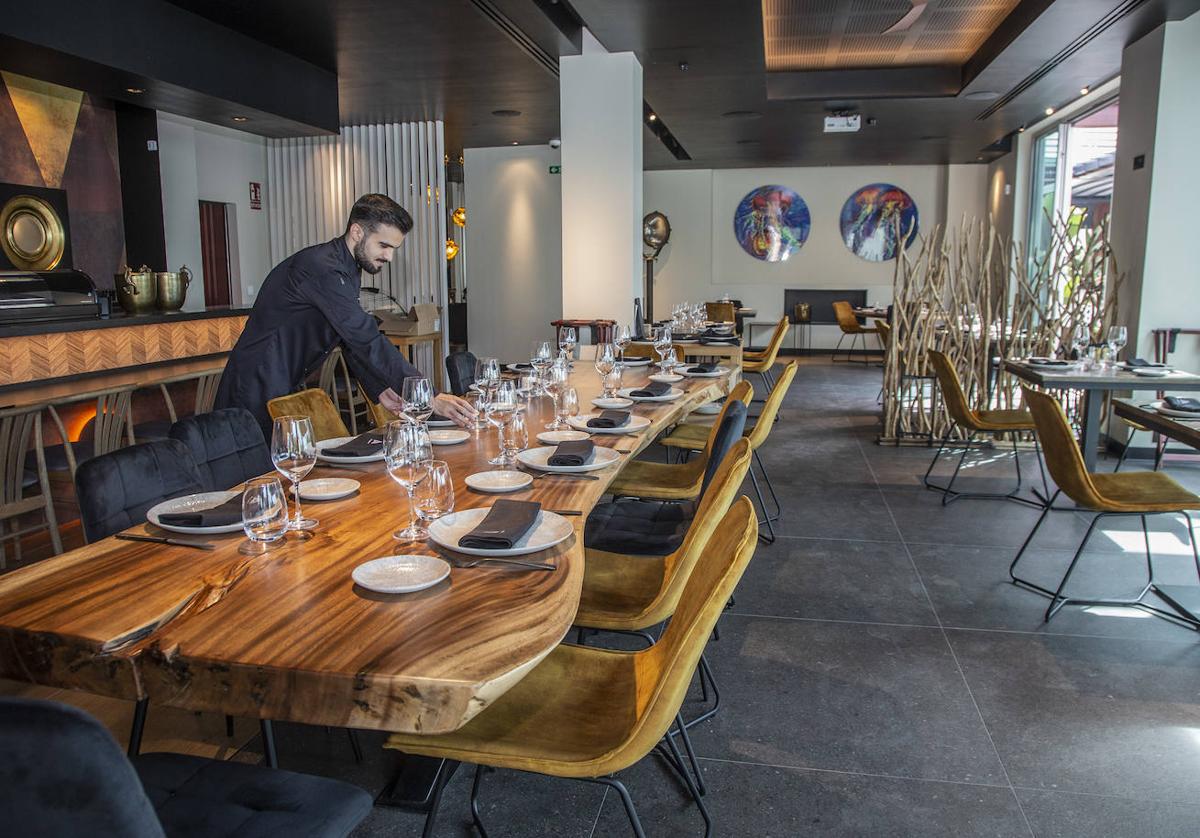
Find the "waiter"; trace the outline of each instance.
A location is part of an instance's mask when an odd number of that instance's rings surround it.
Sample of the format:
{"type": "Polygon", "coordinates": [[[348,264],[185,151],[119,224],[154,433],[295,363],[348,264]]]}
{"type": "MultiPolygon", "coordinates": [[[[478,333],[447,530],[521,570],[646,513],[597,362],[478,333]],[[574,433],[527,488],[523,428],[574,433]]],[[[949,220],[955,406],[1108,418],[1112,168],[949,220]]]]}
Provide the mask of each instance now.
{"type": "MultiPolygon", "coordinates": [[[[397,393],[405,377],[423,375],[380,333],[376,320],[359,305],[360,271],[376,275],[390,261],[414,223],[409,213],[383,194],[367,194],[358,199],[352,208],[344,235],[297,252],[273,268],[263,283],[243,331],[229,357],[216,397],[215,407],[242,407],[254,414],[269,440],[272,426],[266,403],[271,399],[296,391],[339,342],[344,346],[349,364],[372,399],[396,413],[404,406],[397,393]]],[[[435,412],[465,426],[473,421],[476,411],[468,402],[450,394],[437,394],[432,402],[435,412]]]]}

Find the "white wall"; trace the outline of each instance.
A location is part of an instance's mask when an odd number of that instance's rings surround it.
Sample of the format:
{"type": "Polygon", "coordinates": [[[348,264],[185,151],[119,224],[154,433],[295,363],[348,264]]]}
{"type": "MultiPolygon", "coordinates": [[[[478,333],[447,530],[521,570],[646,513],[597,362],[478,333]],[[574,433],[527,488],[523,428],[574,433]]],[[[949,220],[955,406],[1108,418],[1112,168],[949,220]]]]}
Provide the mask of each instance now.
{"type": "Polygon", "coordinates": [[[1002,237],[1011,240],[1013,236],[1013,219],[1017,166],[1017,154],[1015,150],[989,163],[987,178],[986,211],[990,215],[997,230],[1002,237]]]}
{"type": "Polygon", "coordinates": [[[464,177],[471,260],[467,281],[468,341],[470,350],[478,356],[494,356],[508,362],[527,360],[533,340],[553,338],[550,322],[562,316],[562,219],[561,175],[549,174],[549,167],[560,163],[559,152],[546,146],[513,146],[464,150],[464,177]]]}
{"type": "MultiPolygon", "coordinates": [[[[986,214],[986,165],[957,166],[896,166],[781,168],[646,172],[644,191],[644,210],[664,212],[672,225],[672,235],[656,266],[655,314],[660,318],[669,315],[673,303],[716,299],[723,292],[758,310],[758,320],[776,320],[783,312],[783,295],[786,288],[867,289],[868,301],[884,304],[891,302],[894,262],[867,262],[849,251],[840,237],[839,220],[842,204],[856,189],[873,182],[889,182],[906,190],[917,203],[922,232],[944,223],[952,210],[956,226],[964,213],[968,218],[986,214]],[[753,258],[740,247],[733,233],[733,215],[739,201],[752,189],[768,184],[778,184],[795,189],[808,204],[813,225],[806,244],[786,262],[770,263],[753,258]]],[[[813,326],[812,347],[833,347],[841,333],[835,326],[813,326]]]]}
{"type": "Polygon", "coordinates": [[[230,264],[233,305],[250,305],[259,286],[271,268],[267,218],[270,196],[265,194],[266,172],[266,141],[258,136],[160,112],[158,116],[160,169],[161,173],[168,266],[172,271],[185,263],[194,275],[185,306],[186,310],[202,309],[204,305],[199,219],[199,201],[204,200],[230,204],[230,264]],[[248,184],[252,181],[264,184],[264,209],[250,210],[248,184]]]}

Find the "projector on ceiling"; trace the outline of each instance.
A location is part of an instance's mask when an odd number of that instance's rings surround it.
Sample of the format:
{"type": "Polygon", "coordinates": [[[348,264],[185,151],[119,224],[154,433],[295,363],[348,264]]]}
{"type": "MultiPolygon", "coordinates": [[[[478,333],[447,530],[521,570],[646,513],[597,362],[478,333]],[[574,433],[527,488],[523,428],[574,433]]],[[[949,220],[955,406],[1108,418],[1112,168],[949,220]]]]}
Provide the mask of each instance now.
{"type": "Polygon", "coordinates": [[[835,133],[856,132],[860,130],[861,126],[861,114],[851,114],[849,115],[840,115],[826,116],[824,120],[824,133],[835,133]]]}

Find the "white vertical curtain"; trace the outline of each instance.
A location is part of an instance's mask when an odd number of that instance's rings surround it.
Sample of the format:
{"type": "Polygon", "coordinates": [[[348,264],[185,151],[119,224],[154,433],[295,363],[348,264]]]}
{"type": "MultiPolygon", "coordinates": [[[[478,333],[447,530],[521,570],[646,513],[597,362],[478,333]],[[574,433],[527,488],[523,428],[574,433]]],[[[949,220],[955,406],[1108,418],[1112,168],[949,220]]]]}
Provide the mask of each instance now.
{"type": "MultiPolygon", "coordinates": [[[[364,286],[377,286],[407,308],[417,301],[442,306],[444,331],[447,282],[444,141],[444,127],[441,121],[343,126],[338,136],[294,138],[267,140],[267,199],[271,260],[274,265],[296,251],[343,234],[351,206],[360,195],[376,192],[388,195],[410,211],[415,225],[392,264],[376,275],[363,275],[364,286]]],[[[418,368],[428,374],[445,359],[433,358],[429,345],[423,343],[414,355],[418,368]]]]}

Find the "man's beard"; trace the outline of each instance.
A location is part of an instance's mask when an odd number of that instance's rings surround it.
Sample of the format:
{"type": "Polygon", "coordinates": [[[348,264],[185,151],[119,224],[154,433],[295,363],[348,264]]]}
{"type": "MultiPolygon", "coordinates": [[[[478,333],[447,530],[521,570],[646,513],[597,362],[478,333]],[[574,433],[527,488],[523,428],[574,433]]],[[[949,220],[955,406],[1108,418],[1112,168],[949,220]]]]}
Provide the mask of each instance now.
{"type": "Polygon", "coordinates": [[[364,247],[365,239],[354,246],[352,254],[358,266],[361,270],[373,275],[378,273],[382,270],[383,265],[368,258],[364,247]]]}

